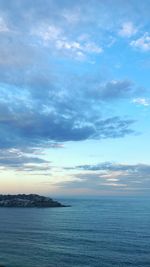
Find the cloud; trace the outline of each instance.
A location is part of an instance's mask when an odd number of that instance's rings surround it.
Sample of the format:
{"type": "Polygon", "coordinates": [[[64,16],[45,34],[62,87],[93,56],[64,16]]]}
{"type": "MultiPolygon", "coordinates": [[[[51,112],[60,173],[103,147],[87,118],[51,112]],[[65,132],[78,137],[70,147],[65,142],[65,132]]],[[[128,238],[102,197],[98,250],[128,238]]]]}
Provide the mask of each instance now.
{"type": "Polygon", "coordinates": [[[138,30],[134,25],[133,23],[129,21],[130,22],[125,22],[123,23],[121,28],[118,33],[121,37],[127,37],[127,38],[131,37],[136,34],[138,30]]]}
{"type": "Polygon", "coordinates": [[[86,170],[91,171],[122,171],[135,173],[141,171],[148,171],[149,175],[150,173],[150,165],[142,164],[134,164],[136,165],[128,164],[122,164],[109,162],[105,162],[95,165],[82,165],[75,167],[78,169],[86,170]]]}
{"type": "Polygon", "coordinates": [[[95,94],[96,99],[98,97],[103,100],[105,101],[110,100],[115,100],[117,99],[129,97],[129,95],[134,93],[136,89],[135,89],[133,84],[131,81],[127,80],[113,80],[106,82],[107,83],[97,85],[94,89],[92,87],[90,92],[92,96],[93,95],[95,94]]]}
{"type": "Polygon", "coordinates": [[[85,39],[81,38],[78,36],[74,40],[73,36],[71,39],[64,31],[64,30],[57,26],[53,25],[47,25],[43,24],[45,25],[40,25],[39,28],[33,29],[31,33],[36,36],[40,37],[43,42],[44,45],[48,47],[48,46],[52,46],[55,51],[61,52],[61,54],[80,60],[85,59],[90,54],[100,54],[104,50],[93,41],[90,40],[89,36],[85,39]]]}
{"type": "Polygon", "coordinates": [[[34,33],[41,37],[44,41],[49,41],[56,40],[60,38],[61,38],[62,34],[63,34],[61,29],[53,25],[42,25],[44,26],[40,26],[37,30],[36,28],[35,31],[33,29],[33,35],[34,33]]]}
{"type": "Polygon", "coordinates": [[[53,74],[49,75],[47,72],[31,71],[25,76],[25,70],[14,77],[13,73],[9,72],[9,77],[0,77],[4,80],[0,87],[0,128],[1,148],[20,148],[20,149],[36,147],[45,147],[46,142],[50,148],[53,143],[60,143],[68,141],[79,141],[89,139],[118,138],[134,132],[131,127],[135,120],[114,116],[102,115],[102,107],[104,115],[105,109],[105,102],[109,101],[109,104],[117,99],[129,96],[134,90],[130,81],[112,81],[104,84],[97,80],[89,80],[86,76],[79,79],[71,75],[69,80],[63,75],[53,74]]]}
{"type": "MultiPolygon", "coordinates": [[[[36,106],[39,104],[39,99],[36,101],[32,99],[31,104],[27,100],[24,104],[24,100],[18,99],[18,101],[12,97],[10,107],[8,107],[8,103],[5,99],[6,102],[1,103],[0,108],[2,112],[0,116],[0,127],[1,148],[6,147],[35,147],[40,145],[45,147],[45,143],[51,142],[79,141],[82,140],[91,139],[113,138],[122,137],[127,134],[132,133],[129,127],[133,122],[132,120],[121,119],[118,117],[112,117],[105,119],[100,120],[96,118],[91,121],[92,112],[87,116],[84,110],[85,114],[81,113],[77,110],[72,110],[72,115],[69,111],[69,107],[63,110],[60,115],[59,110],[65,103],[58,103],[54,101],[54,105],[48,106],[45,112],[45,102],[41,105],[41,109],[39,111],[36,106]],[[15,101],[13,105],[14,99],[15,101]]],[[[50,104],[49,102],[46,104],[50,104]]]]}
{"type": "Polygon", "coordinates": [[[150,104],[150,99],[144,98],[135,98],[135,100],[134,98],[132,102],[136,104],[138,104],[144,106],[149,106],[150,104]]]}
{"type": "Polygon", "coordinates": [[[32,150],[32,157],[31,155],[31,151],[28,151],[28,153],[19,149],[13,149],[15,148],[11,149],[0,149],[0,170],[6,170],[10,169],[20,171],[31,172],[35,172],[41,171],[46,172],[51,170],[50,164],[51,163],[47,161],[40,158],[36,156],[35,158],[34,154],[34,150],[32,150]]]}
{"type": "Polygon", "coordinates": [[[9,29],[6,22],[5,21],[3,17],[0,17],[0,33],[8,32],[9,30],[9,29]]]}
{"type": "Polygon", "coordinates": [[[144,52],[150,51],[150,36],[148,32],[146,32],[143,36],[135,40],[131,41],[130,45],[134,48],[136,48],[144,52]]]}
{"type": "MultiPolygon", "coordinates": [[[[144,192],[146,187],[149,191],[150,171],[150,164],[128,164],[108,162],[104,162],[94,165],[79,165],[71,169],[77,172],[71,175],[70,176],[70,181],[65,181],[57,184],[57,186],[63,187],[66,189],[72,190],[73,193],[75,190],[79,190],[83,189],[88,190],[93,194],[98,193],[96,194],[100,194],[103,192],[110,194],[116,193],[120,194],[132,192],[133,193],[144,192]],[[80,169],[80,173],[77,173],[80,169]]],[[[69,168],[69,173],[71,170],[69,168]]]]}

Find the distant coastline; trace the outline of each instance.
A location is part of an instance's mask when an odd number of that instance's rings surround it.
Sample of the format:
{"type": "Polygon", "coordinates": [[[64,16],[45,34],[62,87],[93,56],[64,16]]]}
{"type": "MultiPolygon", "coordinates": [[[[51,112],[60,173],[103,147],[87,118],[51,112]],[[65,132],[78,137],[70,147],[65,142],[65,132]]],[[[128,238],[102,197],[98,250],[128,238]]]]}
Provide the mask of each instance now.
{"type": "Polygon", "coordinates": [[[33,207],[40,208],[44,208],[61,207],[67,207],[67,206],[62,204],[59,202],[52,199],[52,198],[41,196],[37,194],[19,194],[17,195],[0,195],[0,207],[15,207],[28,208],[33,207]]]}

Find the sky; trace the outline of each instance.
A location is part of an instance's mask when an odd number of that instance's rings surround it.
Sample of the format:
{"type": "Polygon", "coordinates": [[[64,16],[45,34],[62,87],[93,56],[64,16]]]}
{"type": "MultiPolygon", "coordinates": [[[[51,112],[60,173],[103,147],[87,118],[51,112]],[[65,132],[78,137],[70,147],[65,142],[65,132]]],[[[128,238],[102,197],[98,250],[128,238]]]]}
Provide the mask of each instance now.
{"type": "Polygon", "coordinates": [[[0,0],[0,193],[35,193],[54,196],[81,197],[148,195],[150,191],[150,160],[149,156],[150,146],[150,126],[149,122],[150,114],[150,22],[149,14],[150,0],[129,0],[62,0],[0,0]]]}

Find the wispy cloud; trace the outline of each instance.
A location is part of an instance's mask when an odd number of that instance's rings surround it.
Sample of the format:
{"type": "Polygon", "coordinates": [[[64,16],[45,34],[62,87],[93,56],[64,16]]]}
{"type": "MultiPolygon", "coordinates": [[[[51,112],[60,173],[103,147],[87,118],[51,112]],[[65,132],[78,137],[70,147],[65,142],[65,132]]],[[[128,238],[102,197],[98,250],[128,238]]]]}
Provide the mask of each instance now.
{"type": "Polygon", "coordinates": [[[92,165],[84,165],[76,166],[77,169],[79,169],[91,171],[115,171],[117,175],[118,171],[120,176],[122,174],[122,170],[123,172],[132,173],[138,173],[140,171],[148,172],[149,175],[150,173],[150,165],[144,164],[131,164],[121,163],[105,162],[101,162],[103,163],[92,165]],[[120,172],[121,170],[121,174],[120,172]]]}
{"type": "Polygon", "coordinates": [[[50,162],[43,159],[38,156],[35,156],[34,154],[34,150],[32,150],[32,154],[28,152],[28,153],[19,149],[12,148],[14,149],[0,149],[0,167],[4,170],[12,169],[12,170],[28,172],[36,172],[43,171],[44,173],[51,170],[50,162]]]}
{"type": "Polygon", "coordinates": [[[127,38],[131,37],[136,34],[138,30],[134,25],[133,23],[129,21],[130,22],[124,22],[121,27],[121,28],[118,32],[118,34],[122,37],[127,37],[127,38]]]}
{"type": "Polygon", "coordinates": [[[138,49],[145,52],[150,51],[150,36],[148,32],[146,32],[143,36],[135,40],[131,41],[130,45],[134,48],[138,49]]]}
{"type": "Polygon", "coordinates": [[[146,98],[135,98],[135,100],[134,98],[132,102],[139,105],[145,106],[149,106],[150,104],[150,99],[146,98]]]}
{"type": "Polygon", "coordinates": [[[43,44],[47,46],[52,45],[54,49],[55,49],[66,55],[75,59],[82,60],[87,58],[85,57],[91,54],[99,54],[103,52],[103,49],[93,41],[91,41],[89,37],[85,39],[81,38],[79,36],[75,39],[69,37],[60,27],[53,25],[43,25],[38,28],[39,29],[32,30],[32,34],[36,34],[38,36],[42,39],[44,43],[43,44]]]}
{"type": "Polygon", "coordinates": [[[8,32],[9,30],[9,28],[6,22],[3,17],[0,17],[0,33],[8,32]]]}
{"type": "Polygon", "coordinates": [[[78,171],[82,171],[72,175],[73,179],[72,181],[65,181],[57,184],[58,186],[62,186],[67,189],[67,188],[73,191],[75,189],[80,189],[84,188],[87,190],[91,190],[91,193],[95,194],[96,193],[106,192],[117,193],[130,192],[135,192],[139,191],[140,192],[145,191],[145,187],[148,186],[150,178],[150,165],[146,164],[131,164],[119,163],[107,162],[103,162],[95,165],[85,165],[77,166],[71,169],[78,171]]]}

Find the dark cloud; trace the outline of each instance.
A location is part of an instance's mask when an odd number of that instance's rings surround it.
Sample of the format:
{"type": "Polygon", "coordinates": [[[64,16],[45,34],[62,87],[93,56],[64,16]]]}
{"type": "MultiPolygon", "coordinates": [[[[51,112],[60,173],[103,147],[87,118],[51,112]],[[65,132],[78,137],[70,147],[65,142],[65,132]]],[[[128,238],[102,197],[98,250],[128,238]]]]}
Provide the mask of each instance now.
{"type": "Polygon", "coordinates": [[[102,170],[111,171],[127,171],[138,172],[140,170],[148,170],[150,173],[150,165],[140,164],[131,165],[125,164],[121,164],[109,162],[103,162],[105,163],[101,163],[96,165],[82,165],[75,167],[78,169],[93,171],[98,171],[102,170]]]}
{"type": "Polygon", "coordinates": [[[136,94],[138,90],[137,89],[131,81],[127,80],[114,80],[106,82],[103,82],[103,83],[97,79],[98,80],[87,81],[87,94],[94,99],[99,99],[102,101],[111,101],[119,99],[128,97],[132,95],[136,92],[136,94]]]}
{"type": "Polygon", "coordinates": [[[100,93],[100,98],[101,96],[104,100],[109,99],[111,100],[114,99],[128,96],[133,92],[134,88],[132,82],[127,80],[122,80],[124,81],[111,81],[106,84],[102,87],[102,85],[99,89],[100,93]]]}
{"type": "MultiPolygon", "coordinates": [[[[81,116],[78,110],[73,110],[74,114],[68,114],[70,113],[62,109],[62,114],[58,113],[57,108],[52,105],[47,107],[47,112],[45,107],[40,106],[40,111],[36,105],[33,101],[33,107],[28,107],[28,103],[25,104],[21,103],[15,99],[15,104],[11,103],[9,107],[7,101],[2,103],[0,107],[2,111],[0,115],[0,128],[1,148],[6,147],[29,147],[42,145],[44,146],[45,142],[54,141],[58,142],[73,141],[78,141],[88,139],[94,139],[113,138],[122,137],[132,132],[129,127],[133,122],[132,120],[122,119],[118,117],[111,117],[107,119],[99,120],[91,120],[90,113],[89,117],[82,113],[81,116]]],[[[13,103],[13,97],[12,100],[13,103]]]]}

